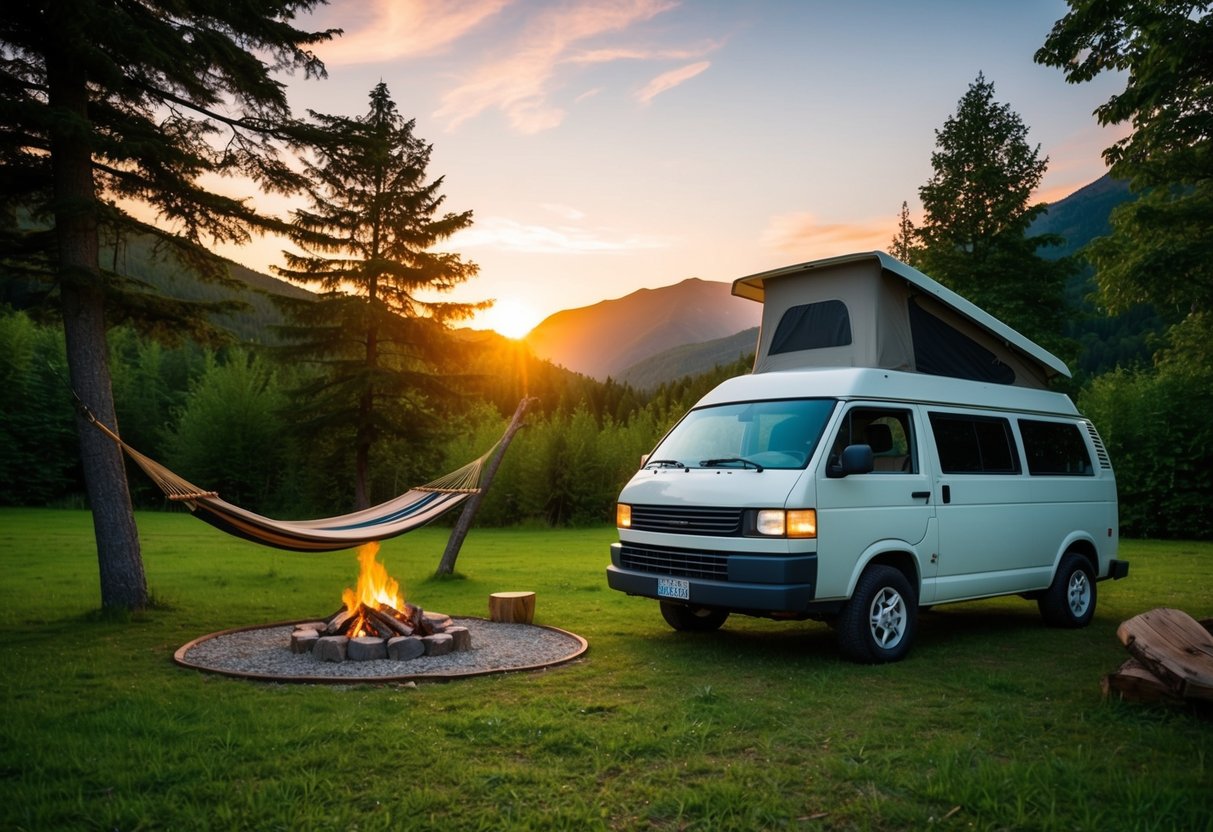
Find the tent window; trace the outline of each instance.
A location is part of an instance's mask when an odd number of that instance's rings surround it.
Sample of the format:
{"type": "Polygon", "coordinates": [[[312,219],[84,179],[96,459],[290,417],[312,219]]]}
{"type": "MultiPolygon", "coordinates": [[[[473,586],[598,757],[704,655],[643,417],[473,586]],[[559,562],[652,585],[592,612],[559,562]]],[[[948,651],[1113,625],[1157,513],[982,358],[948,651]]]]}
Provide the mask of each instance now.
{"type": "Polygon", "coordinates": [[[908,303],[909,318],[916,368],[919,373],[1003,384],[1014,384],[1015,372],[992,352],[965,334],[920,306],[911,298],[908,303]]]}
{"type": "Polygon", "coordinates": [[[769,351],[771,355],[807,350],[851,345],[852,336],[848,310],[841,300],[829,300],[791,307],[783,315],[775,331],[769,351]]]}

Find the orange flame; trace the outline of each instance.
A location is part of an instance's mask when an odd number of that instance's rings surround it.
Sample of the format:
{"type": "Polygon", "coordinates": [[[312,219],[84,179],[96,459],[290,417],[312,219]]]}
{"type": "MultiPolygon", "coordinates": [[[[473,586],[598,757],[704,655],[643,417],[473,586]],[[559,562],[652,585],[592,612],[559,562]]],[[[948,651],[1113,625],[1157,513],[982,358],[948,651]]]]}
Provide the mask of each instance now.
{"type": "Polygon", "coordinates": [[[346,588],[343,593],[342,598],[347,610],[355,614],[361,602],[374,610],[381,604],[403,611],[405,606],[398,582],[389,576],[384,566],[376,560],[380,545],[373,541],[358,547],[358,558],[360,569],[356,589],[346,588]]]}

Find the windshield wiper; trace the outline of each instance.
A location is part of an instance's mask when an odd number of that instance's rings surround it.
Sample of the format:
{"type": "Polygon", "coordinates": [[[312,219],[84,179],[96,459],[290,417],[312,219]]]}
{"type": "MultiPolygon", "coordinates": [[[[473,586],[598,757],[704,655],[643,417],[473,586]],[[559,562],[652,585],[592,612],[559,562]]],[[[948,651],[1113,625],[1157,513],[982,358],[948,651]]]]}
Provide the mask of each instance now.
{"type": "Polygon", "coordinates": [[[647,461],[644,467],[647,468],[651,466],[672,467],[687,469],[687,466],[683,463],[677,460],[669,459],[660,459],[656,460],[651,460],[647,461]]]}
{"type": "Polygon", "coordinates": [[[759,474],[764,470],[763,466],[750,460],[740,457],[724,457],[704,460],[699,461],[699,465],[704,468],[715,467],[726,464],[737,463],[741,464],[743,468],[754,468],[759,474]]]}

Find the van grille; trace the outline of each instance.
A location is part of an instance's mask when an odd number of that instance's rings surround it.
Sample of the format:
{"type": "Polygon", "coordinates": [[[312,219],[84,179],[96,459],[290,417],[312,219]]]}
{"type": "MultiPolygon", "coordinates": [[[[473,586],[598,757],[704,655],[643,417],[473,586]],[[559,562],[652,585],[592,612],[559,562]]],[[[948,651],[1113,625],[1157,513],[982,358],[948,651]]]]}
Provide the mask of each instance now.
{"type": "Polygon", "coordinates": [[[1098,432],[1093,423],[1088,420],[1084,420],[1088,432],[1095,448],[1100,467],[1104,469],[1111,469],[1110,457],[1102,440],[1098,432]]]}
{"type": "Polygon", "coordinates": [[[728,580],[728,558],[724,555],[706,553],[692,550],[675,549],[632,544],[623,544],[620,550],[620,565],[624,568],[642,572],[689,578],[703,578],[717,580],[728,580]]]}
{"type": "Polygon", "coordinates": [[[741,534],[742,524],[742,510],[737,508],[686,507],[632,505],[632,530],[684,534],[700,534],[716,536],[737,536],[741,534]]]}

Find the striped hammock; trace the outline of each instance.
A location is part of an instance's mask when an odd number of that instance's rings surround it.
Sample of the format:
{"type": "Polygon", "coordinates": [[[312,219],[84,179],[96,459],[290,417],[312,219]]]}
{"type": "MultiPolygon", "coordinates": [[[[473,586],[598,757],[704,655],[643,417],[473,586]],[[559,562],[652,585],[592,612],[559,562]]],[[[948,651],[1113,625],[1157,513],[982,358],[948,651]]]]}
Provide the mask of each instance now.
{"type": "Polygon", "coordinates": [[[84,414],[94,426],[110,437],[160,488],[169,500],[182,503],[197,517],[227,533],[262,545],[293,551],[335,551],[397,536],[423,526],[458,506],[480,490],[479,481],[482,467],[497,445],[469,464],[424,486],[418,486],[391,500],[367,509],[336,517],[302,521],[284,521],[265,517],[220,499],[216,492],[201,489],[130,446],[85,409],[84,414]]]}

